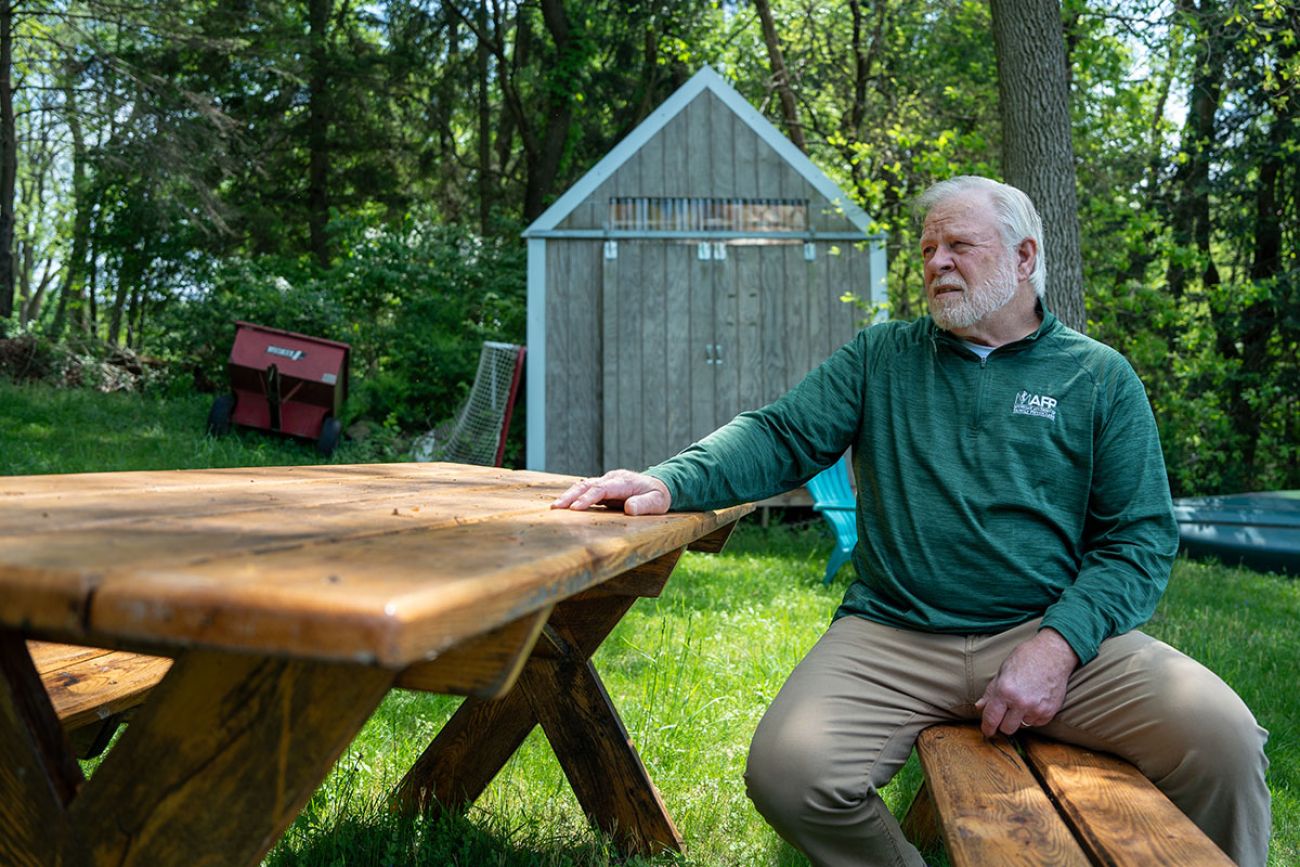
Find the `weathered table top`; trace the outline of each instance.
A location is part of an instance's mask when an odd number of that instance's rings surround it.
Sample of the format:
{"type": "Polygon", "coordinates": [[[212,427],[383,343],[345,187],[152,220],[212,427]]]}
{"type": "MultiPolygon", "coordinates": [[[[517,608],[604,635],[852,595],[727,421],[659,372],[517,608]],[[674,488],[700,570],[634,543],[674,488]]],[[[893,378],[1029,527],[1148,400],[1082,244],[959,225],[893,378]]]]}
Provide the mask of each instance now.
{"type": "Polygon", "coordinates": [[[734,521],[751,508],[633,519],[611,511],[573,512],[549,509],[549,503],[573,480],[565,476],[459,465],[405,464],[199,470],[0,478],[0,624],[68,640],[208,647],[402,667],[590,587],[734,521]]]}
{"type": "Polygon", "coordinates": [[[686,546],[715,551],[748,507],[632,519],[614,511],[556,512],[548,506],[573,478],[440,463],[97,474],[0,478],[0,740],[7,745],[0,764],[0,862],[102,864],[257,863],[284,831],[389,689],[395,686],[470,696],[404,778],[396,798],[410,809],[459,808],[473,801],[537,724],[544,729],[586,813],[630,852],[682,847],[682,841],[589,658],[638,597],[657,595],[686,546]],[[82,776],[29,654],[31,637],[146,650],[176,659],[90,780],[82,776]]]}

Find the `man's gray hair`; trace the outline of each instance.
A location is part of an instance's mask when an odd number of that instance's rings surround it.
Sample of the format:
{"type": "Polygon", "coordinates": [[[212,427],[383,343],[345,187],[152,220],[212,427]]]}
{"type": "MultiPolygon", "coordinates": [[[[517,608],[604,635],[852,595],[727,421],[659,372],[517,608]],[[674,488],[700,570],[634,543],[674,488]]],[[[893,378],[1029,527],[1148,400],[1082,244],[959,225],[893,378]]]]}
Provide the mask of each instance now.
{"type": "Polygon", "coordinates": [[[1034,204],[1024,192],[1012,186],[982,176],[962,175],[936,183],[916,198],[916,209],[924,214],[940,203],[974,192],[983,192],[989,196],[998,215],[1000,232],[1007,247],[1014,250],[1026,237],[1035,240],[1037,252],[1035,267],[1030,277],[1031,283],[1039,299],[1045,295],[1045,272],[1042,222],[1034,204]]]}

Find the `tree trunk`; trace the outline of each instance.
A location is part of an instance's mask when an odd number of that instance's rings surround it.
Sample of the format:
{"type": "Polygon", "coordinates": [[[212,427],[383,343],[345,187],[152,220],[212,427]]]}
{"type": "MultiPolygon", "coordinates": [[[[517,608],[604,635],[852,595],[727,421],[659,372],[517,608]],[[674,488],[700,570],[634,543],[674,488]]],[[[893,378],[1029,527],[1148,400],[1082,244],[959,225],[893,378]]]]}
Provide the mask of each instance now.
{"type": "Polygon", "coordinates": [[[577,72],[579,64],[579,47],[573,37],[570,23],[562,0],[542,0],[541,4],[544,22],[556,48],[557,66],[547,76],[555,86],[548,88],[548,95],[545,101],[545,120],[542,136],[536,142],[536,156],[529,166],[525,189],[524,216],[525,222],[531,222],[542,213],[547,198],[554,188],[572,125],[573,99],[570,89],[572,82],[565,80],[577,72]]]}
{"type": "Polygon", "coordinates": [[[56,311],[51,328],[51,336],[57,340],[63,335],[69,309],[74,317],[78,317],[84,331],[85,322],[83,272],[87,254],[91,212],[86,173],[86,149],[75,88],[72,83],[76,74],[75,70],[67,68],[63,88],[67,123],[73,151],[72,172],[72,189],[74,213],[71,249],[66,262],[57,301],[56,311]]]}
{"type": "Polygon", "coordinates": [[[1175,299],[1182,299],[1188,280],[1185,257],[1179,253],[1195,245],[1201,262],[1202,278],[1206,289],[1211,289],[1221,281],[1210,244],[1212,226],[1210,212],[1210,170],[1216,138],[1216,117],[1222,93],[1227,45],[1221,13],[1213,4],[1213,0],[1203,0],[1198,8],[1193,0],[1179,0],[1178,10],[1192,19],[1196,42],[1193,52],[1195,60],[1187,114],[1182,136],[1181,151],[1182,158],[1174,177],[1174,203],[1171,213],[1172,236],[1175,247],[1167,272],[1167,288],[1175,299]]]}
{"type": "Polygon", "coordinates": [[[778,94],[782,112],[791,141],[803,152],[808,152],[802,125],[799,120],[796,100],[785,63],[769,0],[754,0],[754,5],[758,13],[771,67],[774,84],[778,94]]]}
{"type": "Polygon", "coordinates": [[[328,0],[308,0],[310,56],[309,105],[307,136],[309,155],[308,178],[308,219],[310,252],[322,268],[329,268],[330,256],[327,233],[329,213],[328,181],[329,167],[328,137],[330,120],[328,86],[327,30],[332,2],[328,0]]]}
{"type": "MultiPolygon", "coordinates": [[[[492,186],[491,179],[491,133],[489,65],[490,48],[481,37],[476,44],[476,56],[478,103],[478,175],[477,179],[480,233],[484,236],[488,235],[491,211],[492,186]]],[[[478,12],[479,33],[484,34],[488,32],[487,0],[480,0],[478,12]]]]}
{"type": "Polygon", "coordinates": [[[991,0],[992,25],[998,68],[1000,107],[1003,130],[1003,169],[1006,182],[1024,191],[1035,203],[1043,219],[1047,304],[1066,325],[1081,331],[1086,329],[1081,251],[1067,66],[1059,3],[1047,0],[991,0]]]}
{"type": "Polygon", "coordinates": [[[14,250],[17,150],[12,82],[13,32],[16,3],[12,0],[0,0],[0,320],[8,318],[13,312],[15,289],[15,273],[14,250]]]}

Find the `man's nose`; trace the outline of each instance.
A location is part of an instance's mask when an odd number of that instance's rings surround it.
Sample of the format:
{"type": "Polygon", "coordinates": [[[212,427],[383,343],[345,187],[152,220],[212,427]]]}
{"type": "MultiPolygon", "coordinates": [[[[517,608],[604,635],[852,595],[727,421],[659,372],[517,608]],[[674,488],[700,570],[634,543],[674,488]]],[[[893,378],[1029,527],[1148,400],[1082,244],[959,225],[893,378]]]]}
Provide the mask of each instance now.
{"type": "Polygon", "coordinates": [[[929,267],[936,273],[943,273],[953,269],[953,262],[950,253],[947,248],[942,246],[937,248],[931,256],[928,263],[929,267]]]}

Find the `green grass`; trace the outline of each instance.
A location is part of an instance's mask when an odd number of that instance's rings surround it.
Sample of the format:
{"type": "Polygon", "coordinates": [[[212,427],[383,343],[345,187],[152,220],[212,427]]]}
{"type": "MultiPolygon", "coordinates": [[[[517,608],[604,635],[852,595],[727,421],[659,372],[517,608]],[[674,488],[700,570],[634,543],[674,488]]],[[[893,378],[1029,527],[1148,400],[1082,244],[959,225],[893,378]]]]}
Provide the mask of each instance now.
{"type": "MultiPolygon", "coordinates": [[[[759,527],[747,522],[721,555],[686,554],[661,598],[640,600],[598,652],[594,661],[688,846],[686,854],[623,861],[587,824],[543,736],[536,730],[467,816],[431,821],[402,819],[386,810],[387,795],[459,703],[456,699],[400,691],[389,694],[267,860],[267,865],[652,865],[804,865],[766,826],[745,798],[742,773],[748,742],[758,719],[792,667],[823,631],[848,579],[846,570],[832,589],[821,586],[820,575],[832,542],[820,525],[759,527]]],[[[1300,581],[1181,560],[1149,631],[1207,664],[1238,690],[1272,734],[1268,747],[1275,822],[1270,865],[1300,864],[1300,694],[1295,685],[1300,655],[1300,581]]],[[[161,399],[13,387],[0,380],[0,474],[319,462],[309,445],[248,433],[214,441],[203,435],[206,398],[161,399]]],[[[901,812],[920,781],[914,759],[883,793],[891,808],[901,812]]],[[[372,458],[363,447],[348,442],[333,460],[358,463],[372,458]]]]}
{"type": "Polygon", "coordinates": [[[81,389],[57,389],[44,385],[16,385],[0,376],[0,475],[91,472],[95,471],[297,465],[324,463],[354,463],[388,459],[376,443],[343,442],[328,462],[321,459],[310,441],[240,429],[222,439],[206,435],[207,415],[212,403],[212,395],[168,397],[117,392],[107,394],[81,389]]]}

